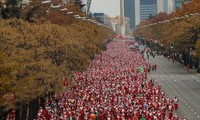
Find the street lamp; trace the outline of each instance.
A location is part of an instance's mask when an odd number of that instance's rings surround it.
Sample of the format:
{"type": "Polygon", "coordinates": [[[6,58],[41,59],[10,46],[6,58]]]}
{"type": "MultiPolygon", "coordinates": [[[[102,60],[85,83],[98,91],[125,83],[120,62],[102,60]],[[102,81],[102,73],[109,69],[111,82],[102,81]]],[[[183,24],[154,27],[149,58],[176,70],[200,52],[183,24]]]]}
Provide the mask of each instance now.
{"type": "Polygon", "coordinates": [[[73,12],[67,12],[67,14],[73,14],[73,12]]]}
{"type": "Polygon", "coordinates": [[[50,3],[52,1],[50,0],[44,0],[46,1],[42,1],[41,3],[46,4],[46,3],[50,3]]]}
{"type": "Polygon", "coordinates": [[[77,14],[75,15],[73,16],[75,17],[81,17],[77,14]]]}
{"type": "Polygon", "coordinates": [[[67,8],[62,8],[61,11],[67,11],[67,8]]]}
{"type": "Polygon", "coordinates": [[[51,8],[60,8],[62,6],[60,4],[55,6],[52,4],[51,3],[51,8]]]}

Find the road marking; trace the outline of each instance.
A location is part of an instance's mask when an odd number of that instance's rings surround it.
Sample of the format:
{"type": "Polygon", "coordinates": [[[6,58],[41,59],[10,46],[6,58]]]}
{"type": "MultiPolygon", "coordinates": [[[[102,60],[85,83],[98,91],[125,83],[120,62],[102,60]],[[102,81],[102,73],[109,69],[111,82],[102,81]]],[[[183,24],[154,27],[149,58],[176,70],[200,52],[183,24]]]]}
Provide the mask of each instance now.
{"type": "MultiPolygon", "coordinates": [[[[191,108],[193,107],[189,106],[189,104],[185,101],[184,100],[184,99],[179,96],[177,92],[173,89],[174,88],[173,83],[171,83],[169,82],[168,84],[168,79],[165,80],[164,78],[167,77],[174,78],[175,75],[170,75],[172,76],[168,75],[163,75],[159,73],[163,73],[159,70],[157,71],[156,71],[158,75],[159,77],[160,75],[160,77],[164,82],[162,83],[166,84],[170,89],[171,87],[171,89],[173,92],[173,93],[177,94],[178,97],[183,101],[184,101],[184,103],[188,106],[191,111],[193,111],[193,112],[197,118],[200,118],[200,116],[198,116],[197,117],[198,113],[193,109],[191,108]]],[[[192,76],[187,76],[187,78],[184,77],[184,78],[180,76],[177,74],[177,76],[181,78],[185,83],[187,85],[191,86],[191,87],[196,89],[199,93],[200,91],[200,89],[195,88],[196,87],[194,86],[190,83],[189,83],[187,79],[188,77],[191,78],[189,77],[194,78],[193,76],[191,77],[192,76]]],[[[200,80],[196,80],[194,81],[200,82],[200,80]]],[[[175,83],[177,80],[174,80],[175,83]]],[[[178,80],[180,80],[179,78],[178,80]]],[[[172,80],[173,82],[173,79],[172,80]]]]}
{"type": "Polygon", "coordinates": [[[184,78],[177,74],[177,76],[183,80],[186,80],[184,78]]]}

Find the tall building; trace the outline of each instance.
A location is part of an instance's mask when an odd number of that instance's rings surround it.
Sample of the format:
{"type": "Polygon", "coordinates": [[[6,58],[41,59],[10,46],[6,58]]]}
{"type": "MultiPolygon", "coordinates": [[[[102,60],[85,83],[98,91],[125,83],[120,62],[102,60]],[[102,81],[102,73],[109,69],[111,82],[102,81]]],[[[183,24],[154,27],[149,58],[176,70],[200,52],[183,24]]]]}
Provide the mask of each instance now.
{"type": "Polygon", "coordinates": [[[164,12],[168,13],[168,1],[170,0],[164,0],[163,5],[164,3],[163,8],[164,6],[163,10],[164,8],[164,12]]]}
{"type": "Polygon", "coordinates": [[[168,7],[164,8],[165,3],[166,5],[166,0],[124,0],[124,15],[125,17],[129,17],[130,19],[130,26],[132,29],[137,26],[140,22],[149,18],[149,16],[154,16],[160,12],[164,12],[166,8],[166,12],[168,7]]]}
{"type": "Polygon", "coordinates": [[[157,0],[140,0],[140,21],[146,20],[147,19],[151,16],[155,16],[157,13],[157,0]]]}
{"type": "Polygon", "coordinates": [[[168,12],[166,13],[170,13],[174,11],[175,9],[174,8],[174,4],[173,0],[168,0],[168,12]]]}
{"type": "Polygon", "coordinates": [[[94,13],[93,16],[96,20],[97,21],[100,23],[104,23],[105,18],[107,15],[103,13],[94,13]]]}
{"type": "Polygon", "coordinates": [[[173,0],[174,8],[174,10],[179,9],[182,7],[183,2],[185,2],[185,0],[173,0]]]}
{"type": "MultiPolygon", "coordinates": [[[[121,25],[120,24],[121,20],[120,16],[115,16],[117,17],[110,17],[110,25],[106,25],[109,26],[119,35],[121,35],[121,25]]],[[[131,31],[130,26],[130,18],[126,17],[123,17],[124,24],[125,28],[125,35],[130,35],[131,31]]]]}
{"type": "Polygon", "coordinates": [[[157,12],[159,13],[160,12],[164,12],[164,1],[166,0],[157,0],[157,12]]]}
{"type": "Polygon", "coordinates": [[[137,25],[135,23],[136,21],[136,16],[135,13],[136,13],[135,9],[136,11],[135,6],[135,0],[124,0],[124,16],[130,18],[130,27],[133,28],[137,25]]]}

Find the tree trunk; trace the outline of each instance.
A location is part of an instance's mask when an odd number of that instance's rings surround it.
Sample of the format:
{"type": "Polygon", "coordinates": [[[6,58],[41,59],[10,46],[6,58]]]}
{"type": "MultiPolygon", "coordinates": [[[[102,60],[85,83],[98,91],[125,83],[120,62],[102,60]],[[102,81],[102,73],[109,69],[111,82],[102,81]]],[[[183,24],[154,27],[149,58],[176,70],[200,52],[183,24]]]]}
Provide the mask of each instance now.
{"type": "Polygon", "coordinates": [[[23,110],[23,104],[21,104],[20,107],[20,120],[22,120],[23,110]]]}
{"type": "Polygon", "coordinates": [[[28,101],[28,105],[27,108],[28,106],[27,111],[26,120],[29,120],[29,103],[28,101]]]}

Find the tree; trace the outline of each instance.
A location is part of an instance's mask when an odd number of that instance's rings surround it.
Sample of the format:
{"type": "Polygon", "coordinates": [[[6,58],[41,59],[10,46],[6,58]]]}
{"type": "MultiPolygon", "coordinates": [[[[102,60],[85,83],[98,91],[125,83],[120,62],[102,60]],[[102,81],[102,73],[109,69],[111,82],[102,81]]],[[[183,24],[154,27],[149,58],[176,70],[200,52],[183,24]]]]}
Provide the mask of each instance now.
{"type": "Polygon", "coordinates": [[[42,97],[48,92],[52,92],[59,93],[63,91],[62,77],[65,76],[69,78],[68,80],[69,84],[75,84],[75,81],[73,81],[73,76],[69,76],[66,72],[73,73],[73,71],[77,71],[81,72],[86,70],[94,56],[100,52],[104,47],[105,40],[113,35],[113,32],[109,29],[104,27],[98,26],[92,23],[84,21],[78,21],[70,25],[61,25],[49,23],[29,23],[22,20],[15,19],[3,20],[1,32],[2,36],[0,43],[1,50],[5,52],[6,63],[13,63],[16,69],[11,75],[13,79],[12,93],[14,94],[15,98],[15,104],[17,105],[26,104],[30,101],[38,97],[42,97]]]}
{"type": "Polygon", "coordinates": [[[6,62],[5,56],[3,52],[0,52],[0,106],[7,106],[8,109],[14,107],[14,100],[13,102],[14,96],[10,96],[8,96],[12,94],[13,95],[13,91],[12,87],[14,86],[14,80],[12,76],[13,70],[14,72],[14,68],[13,64],[12,64],[8,62],[6,62]]]}

